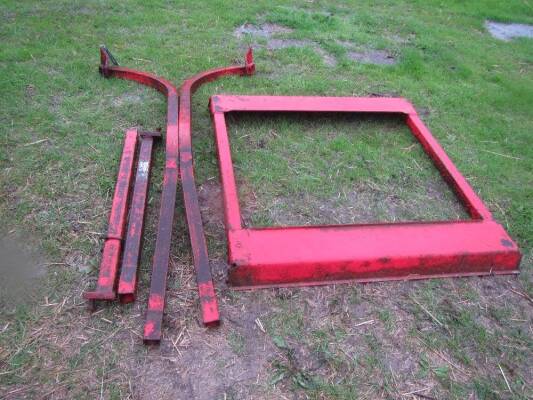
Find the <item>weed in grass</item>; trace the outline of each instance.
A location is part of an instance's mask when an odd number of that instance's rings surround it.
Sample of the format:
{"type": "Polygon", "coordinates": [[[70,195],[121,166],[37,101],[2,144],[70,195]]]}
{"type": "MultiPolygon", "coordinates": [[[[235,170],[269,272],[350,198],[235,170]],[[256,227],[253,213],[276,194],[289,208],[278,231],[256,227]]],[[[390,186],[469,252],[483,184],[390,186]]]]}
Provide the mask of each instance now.
{"type": "Polygon", "coordinates": [[[233,332],[231,333],[230,333],[228,337],[228,341],[233,351],[238,355],[240,355],[244,353],[246,349],[245,348],[246,343],[244,338],[241,334],[233,332]]]}

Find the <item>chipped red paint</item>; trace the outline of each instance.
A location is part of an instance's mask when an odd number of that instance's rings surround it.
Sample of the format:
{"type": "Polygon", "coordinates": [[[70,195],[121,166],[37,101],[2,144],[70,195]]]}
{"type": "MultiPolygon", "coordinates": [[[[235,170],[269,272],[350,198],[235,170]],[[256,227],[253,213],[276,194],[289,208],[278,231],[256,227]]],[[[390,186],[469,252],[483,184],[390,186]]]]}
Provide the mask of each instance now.
{"type": "Polygon", "coordinates": [[[93,307],[96,300],[114,300],[116,296],[115,289],[115,283],[118,271],[127,215],[128,202],[130,189],[133,173],[133,169],[137,139],[137,130],[131,129],[126,132],[123,150],[109,218],[108,230],[104,244],[96,290],[84,293],[84,297],[91,302],[93,307]]]}
{"type": "Polygon", "coordinates": [[[122,265],[118,288],[118,293],[121,303],[129,303],[135,301],[135,294],[137,283],[137,270],[141,253],[142,237],[144,226],[144,219],[148,190],[152,160],[153,139],[162,136],[158,132],[140,132],[140,138],[141,143],[138,157],[136,174],[130,209],[129,219],[122,260],[122,265]]]}
{"type": "MultiPolygon", "coordinates": [[[[144,343],[147,344],[156,344],[160,342],[158,340],[153,343],[149,338],[153,335],[156,330],[156,326],[155,326],[154,322],[150,321],[147,321],[144,326],[144,343]]],[[[160,325],[157,329],[161,330],[160,329],[160,325]]]]}
{"type": "Polygon", "coordinates": [[[219,316],[218,307],[216,299],[216,295],[214,287],[210,281],[206,283],[198,283],[198,287],[200,302],[202,305],[202,318],[204,325],[209,326],[214,326],[219,325],[219,316]]]}
{"type": "Polygon", "coordinates": [[[151,294],[149,297],[149,309],[153,310],[162,311],[163,311],[164,305],[164,297],[158,294],[151,294]]]}
{"type": "Polygon", "coordinates": [[[219,321],[219,315],[218,306],[210,269],[206,242],[202,222],[194,176],[191,129],[191,97],[195,90],[203,83],[211,81],[226,75],[248,75],[253,74],[255,67],[252,50],[250,48],[246,55],[244,66],[233,66],[209,70],[198,74],[184,81],[179,90],[180,98],[179,106],[180,112],[178,123],[179,139],[180,170],[185,208],[197,280],[203,323],[208,326],[217,325],[219,321]]]}
{"type": "Polygon", "coordinates": [[[491,214],[419,118],[411,104],[404,99],[394,98],[289,97],[285,96],[212,96],[210,105],[215,131],[224,204],[226,233],[228,242],[229,283],[236,288],[245,289],[262,287],[315,285],[351,281],[373,281],[518,273],[521,252],[500,224],[494,221],[491,214]],[[248,229],[242,227],[238,198],[224,113],[233,111],[246,112],[340,112],[391,113],[403,115],[410,130],[432,160],[447,183],[455,192],[469,214],[470,220],[403,223],[248,229]]]}

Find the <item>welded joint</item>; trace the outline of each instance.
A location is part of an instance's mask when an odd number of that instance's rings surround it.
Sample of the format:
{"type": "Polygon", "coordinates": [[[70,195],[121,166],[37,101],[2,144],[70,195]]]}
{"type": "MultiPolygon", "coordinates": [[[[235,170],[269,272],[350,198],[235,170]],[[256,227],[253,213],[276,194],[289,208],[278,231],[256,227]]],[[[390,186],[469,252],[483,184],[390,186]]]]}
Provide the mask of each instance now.
{"type": "Polygon", "coordinates": [[[99,67],[99,70],[100,74],[107,78],[111,75],[110,71],[109,70],[110,62],[113,66],[117,66],[119,65],[116,59],[113,55],[107,48],[105,45],[101,45],[100,48],[100,59],[101,63],[99,67]]]}
{"type": "Polygon", "coordinates": [[[246,75],[252,75],[255,71],[255,66],[252,47],[250,47],[247,52],[245,56],[245,67],[246,75]]]}
{"type": "Polygon", "coordinates": [[[150,137],[156,139],[158,139],[162,137],[162,136],[161,132],[155,131],[139,131],[139,137],[142,138],[146,138],[150,137]]]}
{"type": "Polygon", "coordinates": [[[104,242],[110,240],[116,240],[120,242],[123,242],[124,238],[120,235],[114,235],[106,234],[104,237],[104,242]]]}

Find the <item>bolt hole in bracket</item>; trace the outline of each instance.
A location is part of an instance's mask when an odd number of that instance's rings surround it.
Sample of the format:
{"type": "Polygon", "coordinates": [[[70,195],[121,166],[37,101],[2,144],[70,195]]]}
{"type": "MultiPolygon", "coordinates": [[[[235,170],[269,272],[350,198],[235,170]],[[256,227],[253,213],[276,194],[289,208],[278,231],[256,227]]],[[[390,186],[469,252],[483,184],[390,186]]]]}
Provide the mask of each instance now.
{"type": "Polygon", "coordinates": [[[275,96],[241,96],[217,95],[210,98],[210,109],[214,127],[224,207],[224,213],[230,270],[228,276],[229,284],[236,289],[316,285],[352,281],[361,282],[519,273],[521,255],[518,248],[500,224],[494,221],[491,214],[420,119],[412,105],[403,98],[361,98],[275,96]],[[414,136],[468,212],[470,219],[454,221],[391,223],[253,228],[243,229],[238,196],[225,117],[227,112],[326,112],[392,114],[402,115],[414,136]]]}

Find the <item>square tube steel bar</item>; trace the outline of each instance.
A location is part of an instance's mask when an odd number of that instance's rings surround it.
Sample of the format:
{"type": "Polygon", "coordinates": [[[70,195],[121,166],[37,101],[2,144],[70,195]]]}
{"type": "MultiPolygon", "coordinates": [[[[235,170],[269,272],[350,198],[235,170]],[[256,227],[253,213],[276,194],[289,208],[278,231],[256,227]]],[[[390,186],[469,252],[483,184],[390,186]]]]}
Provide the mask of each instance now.
{"type": "Polygon", "coordinates": [[[135,301],[135,295],[137,284],[137,271],[140,258],[146,206],[152,161],[152,151],[154,138],[160,138],[161,134],[157,132],[140,132],[140,139],[141,142],[139,152],[131,203],[127,230],[123,253],[121,270],[118,287],[118,293],[121,303],[129,303],[135,301]]]}
{"type": "Polygon", "coordinates": [[[138,136],[137,129],[129,129],[126,133],[122,155],[109,218],[109,223],[104,245],[96,289],[92,291],[84,293],[84,298],[88,299],[93,307],[96,300],[114,300],[116,296],[115,286],[121,257],[122,243],[124,236],[126,221],[128,213],[128,204],[132,179],[138,136]]]}

